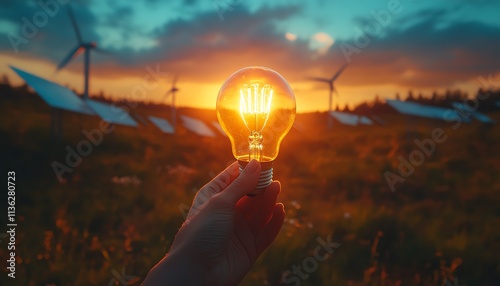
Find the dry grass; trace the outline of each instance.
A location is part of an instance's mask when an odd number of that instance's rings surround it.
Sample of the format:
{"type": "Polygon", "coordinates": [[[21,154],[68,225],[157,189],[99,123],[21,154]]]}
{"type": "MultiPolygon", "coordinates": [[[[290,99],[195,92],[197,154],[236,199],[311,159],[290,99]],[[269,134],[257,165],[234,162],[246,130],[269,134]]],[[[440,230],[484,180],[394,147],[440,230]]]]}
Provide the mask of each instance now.
{"type": "MultiPolygon", "coordinates": [[[[500,278],[498,255],[500,251],[500,175],[500,127],[471,124],[454,131],[445,123],[404,118],[396,115],[386,116],[387,126],[336,127],[330,132],[323,129],[326,114],[314,113],[297,117],[303,132],[294,129],[285,140],[275,167],[275,177],[284,185],[281,197],[287,209],[287,220],[276,242],[263,254],[242,285],[278,285],[283,272],[312,254],[318,237],[326,238],[330,233],[341,246],[299,285],[442,285],[443,278],[457,276],[460,285],[498,285],[500,278]],[[406,157],[415,147],[413,139],[430,137],[432,129],[439,126],[445,130],[449,138],[402,184],[398,184],[395,194],[390,191],[383,176],[384,172],[397,170],[398,155],[406,157]]],[[[136,129],[119,127],[102,142],[61,184],[56,179],[50,164],[55,160],[63,162],[66,155],[65,145],[75,147],[83,137],[80,130],[96,128],[99,122],[96,118],[68,113],[64,114],[64,142],[52,144],[49,137],[49,108],[39,101],[1,99],[0,132],[3,167],[17,172],[18,255],[17,282],[23,285],[106,285],[112,277],[111,270],[126,267],[126,272],[143,278],[149,269],[165,254],[183,218],[179,208],[190,204],[196,190],[233,160],[228,140],[222,136],[215,139],[197,137],[183,129],[177,136],[165,135],[151,127],[136,129]]],[[[215,120],[215,112],[184,109],[180,113],[215,120]]],[[[169,118],[168,109],[155,114],[169,118]]],[[[3,258],[7,249],[2,246],[0,252],[3,258]]]]}

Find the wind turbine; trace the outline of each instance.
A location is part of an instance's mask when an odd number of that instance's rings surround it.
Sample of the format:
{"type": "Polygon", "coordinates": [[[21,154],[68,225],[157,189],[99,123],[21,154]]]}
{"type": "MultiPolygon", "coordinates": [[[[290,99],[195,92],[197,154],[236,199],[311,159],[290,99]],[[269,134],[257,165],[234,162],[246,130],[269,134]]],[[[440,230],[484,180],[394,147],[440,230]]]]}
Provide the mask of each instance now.
{"type": "Polygon", "coordinates": [[[81,34],[73,13],[69,5],[67,8],[70,19],[78,41],[78,45],[64,58],[58,66],[56,70],[61,70],[65,66],[74,58],[78,57],[83,51],[84,55],[84,89],[83,98],[84,100],[88,99],[89,95],[89,79],[90,57],[90,51],[95,50],[99,52],[105,53],[106,52],[98,48],[95,42],[83,42],[81,34]]]}
{"type": "MultiPolygon", "coordinates": [[[[348,65],[346,62],[331,78],[310,77],[307,79],[315,81],[327,83],[329,86],[329,112],[328,117],[329,119],[328,124],[328,128],[331,129],[332,125],[332,119],[331,115],[332,107],[332,97],[334,92],[336,93],[338,98],[338,92],[335,87],[334,84],[335,80],[339,77],[348,65]]],[[[338,99],[337,101],[337,105],[336,109],[338,109],[338,99]]]]}
{"type": "Polygon", "coordinates": [[[176,109],[175,104],[176,94],[179,90],[176,86],[176,84],[178,79],[178,75],[177,73],[174,77],[171,88],[169,89],[163,98],[162,101],[170,95],[172,95],[172,101],[171,106],[172,110],[171,115],[172,113],[172,125],[175,132],[176,126],[176,109]]]}

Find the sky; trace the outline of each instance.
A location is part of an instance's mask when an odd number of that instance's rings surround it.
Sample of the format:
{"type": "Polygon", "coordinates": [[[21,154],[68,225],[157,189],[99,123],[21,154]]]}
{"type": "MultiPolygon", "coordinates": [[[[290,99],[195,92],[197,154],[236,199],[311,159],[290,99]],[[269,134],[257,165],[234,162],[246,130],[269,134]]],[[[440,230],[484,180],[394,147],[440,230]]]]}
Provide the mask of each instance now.
{"type": "Polygon", "coordinates": [[[394,98],[397,92],[404,98],[410,89],[416,94],[460,88],[472,95],[480,86],[478,76],[498,78],[500,38],[500,0],[461,0],[445,1],[425,0],[317,1],[287,0],[168,0],[125,1],[111,0],[0,0],[0,74],[7,74],[12,83],[21,84],[22,80],[9,69],[11,65],[75,89],[81,93],[83,89],[83,67],[82,56],[76,58],[58,73],[55,68],[78,43],[67,12],[67,5],[72,7],[84,41],[96,43],[106,53],[91,53],[90,94],[96,94],[101,92],[116,99],[123,98],[169,103],[170,98],[163,98],[175,74],[179,75],[177,105],[214,109],[218,91],[226,78],[239,69],[248,66],[264,66],[274,69],[285,77],[295,92],[298,112],[323,111],[328,109],[328,88],[326,84],[310,81],[308,77],[331,77],[344,63],[349,65],[335,83],[338,93],[334,100],[341,107],[347,105],[351,107],[364,101],[372,101],[377,95],[381,98],[394,98]]]}

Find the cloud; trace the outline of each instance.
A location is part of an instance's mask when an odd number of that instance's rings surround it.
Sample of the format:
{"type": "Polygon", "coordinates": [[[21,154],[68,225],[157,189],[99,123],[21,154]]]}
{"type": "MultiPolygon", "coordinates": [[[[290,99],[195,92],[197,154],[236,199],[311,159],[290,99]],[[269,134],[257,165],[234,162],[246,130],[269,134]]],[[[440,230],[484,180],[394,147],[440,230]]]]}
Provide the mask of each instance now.
{"type": "Polygon", "coordinates": [[[330,47],[334,44],[334,40],[329,34],[322,32],[317,32],[312,36],[310,41],[309,46],[311,49],[316,51],[319,55],[323,55],[327,53],[330,47]]]}
{"type": "Polygon", "coordinates": [[[289,32],[288,32],[286,33],[285,34],[285,38],[290,41],[292,42],[296,40],[297,39],[297,35],[289,32]]]}
{"type": "MultiPolygon", "coordinates": [[[[293,7],[285,9],[265,9],[252,13],[239,7],[235,7],[234,11],[226,12],[224,21],[220,21],[215,11],[201,13],[193,20],[179,19],[168,23],[152,31],[151,37],[156,43],[154,47],[138,51],[128,48],[112,50],[113,55],[109,57],[100,56],[99,61],[93,61],[94,75],[109,77],[118,72],[123,75],[143,72],[143,68],[148,65],[153,66],[159,64],[169,71],[176,72],[200,82],[209,82],[215,79],[220,80],[220,75],[227,75],[246,65],[270,65],[287,67],[290,60],[286,55],[299,58],[301,53],[308,53],[306,43],[297,43],[293,45],[274,29],[273,22],[290,16],[297,12],[297,8],[293,7]]],[[[67,66],[76,72],[80,72],[80,66],[67,66]]]]}
{"type": "MultiPolygon", "coordinates": [[[[226,77],[239,68],[251,65],[265,65],[281,73],[290,81],[306,83],[306,76],[331,76],[346,60],[340,49],[343,44],[356,45],[355,39],[340,42],[319,31],[311,36],[322,45],[320,54],[310,48],[310,41],[297,37],[292,41],[283,36],[283,31],[278,30],[277,24],[300,15],[300,7],[261,8],[253,13],[240,4],[224,14],[224,21],[220,20],[215,10],[200,12],[189,18],[178,18],[146,32],[130,23],[135,11],[129,7],[118,8],[104,19],[98,17],[83,5],[75,9],[75,15],[80,25],[84,39],[91,40],[109,47],[111,55],[92,54],[92,77],[115,78],[144,75],[144,67],[160,65],[162,70],[174,73],[180,73],[186,82],[201,83],[223,82],[226,77]],[[112,35],[119,41],[137,42],[138,50],[131,45],[110,45],[105,42],[113,40],[112,35]],[[103,33],[102,26],[117,28],[103,33]]],[[[352,55],[352,63],[339,80],[342,85],[354,86],[383,85],[389,84],[412,88],[443,87],[474,78],[480,74],[496,73],[500,62],[495,49],[500,43],[500,29],[483,23],[468,21],[449,21],[449,10],[422,10],[402,20],[397,19],[381,33],[380,37],[372,38],[369,45],[352,55]]],[[[28,44],[22,47],[22,57],[51,60],[55,66],[77,43],[66,12],[62,9],[28,44]]],[[[21,24],[21,17],[30,17],[40,8],[17,0],[11,7],[0,11],[0,17],[7,22],[21,24]]],[[[0,38],[0,53],[14,55],[7,38],[3,33],[0,38]]],[[[67,65],[66,69],[77,74],[81,74],[81,62],[67,65]]]]}
{"type": "MultiPolygon", "coordinates": [[[[439,17],[429,17],[404,30],[392,29],[383,37],[379,39],[372,39],[371,43],[358,54],[352,54],[353,65],[363,77],[362,84],[371,84],[397,83],[402,86],[423,88],[424,87],[443,87],[466,81],[481,75],[492,73],[497,73],[500,62],[495,47],[500,46],[500,29],[492,26],[477,22],[456,22],[448,23],[445,27],[439,17]]],[[[352,41],[348,43],[355,46],[356,42],[352,41]]],[[[337,48],[336,53],[342,54],[337,48]]],[[[354,83],[351,77],[350,83],[354,83]]]]}

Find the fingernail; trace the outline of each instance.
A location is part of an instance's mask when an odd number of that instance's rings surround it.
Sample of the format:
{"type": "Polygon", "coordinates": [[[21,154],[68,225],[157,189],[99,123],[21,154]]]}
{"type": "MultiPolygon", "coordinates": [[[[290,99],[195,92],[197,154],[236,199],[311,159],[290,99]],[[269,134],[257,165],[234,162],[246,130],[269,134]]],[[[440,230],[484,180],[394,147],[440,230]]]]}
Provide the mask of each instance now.
{"type": "Polygon", "coordinates": [[[282,193],[281,192],[281,182],[280,182],[276,180],[274,181],[277,185],[278,183],[278,194],[282,193]]]}
{"type": "Polygon", "coordinates": [[[250,174],[252,174],[256,172],[260,163],[256,160],[251,160],[247,165],[244,172],[250,174]]]}
{"type": "Polygon", "coordinates": [[[283,213],[287,213],[285,211],[284,204],[282,203],[278,203],[276,204],[281,205],[281,210],[283,213]]]}

